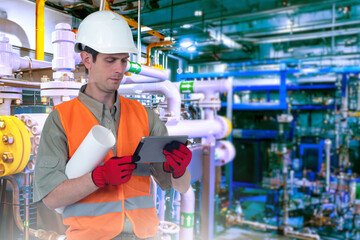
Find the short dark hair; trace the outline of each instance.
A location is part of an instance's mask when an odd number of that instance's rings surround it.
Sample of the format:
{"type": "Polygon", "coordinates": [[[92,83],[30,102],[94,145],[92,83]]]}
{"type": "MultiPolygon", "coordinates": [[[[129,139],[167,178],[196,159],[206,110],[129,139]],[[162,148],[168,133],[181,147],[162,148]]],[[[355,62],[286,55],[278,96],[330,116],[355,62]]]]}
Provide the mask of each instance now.
{"type": "Polygon", "coordinates": [[[84,51],[92,55],[93,61],[94,62],[96,62],[97,55],[100,53],[95,50],[87,46],[85,46],[83,51],[84,51]]]}
{"type": "MultiPolygon", "coordinates": [[[[94,64],[96,61],[97,55],[100,53],[95,50],[87,46],[85,46],[83,50],[84,51],[92,55],[93,60],[94,64]]],[[[88,75],[89,72],[87,68],[85,66],[85,73],[88,75]]]]}

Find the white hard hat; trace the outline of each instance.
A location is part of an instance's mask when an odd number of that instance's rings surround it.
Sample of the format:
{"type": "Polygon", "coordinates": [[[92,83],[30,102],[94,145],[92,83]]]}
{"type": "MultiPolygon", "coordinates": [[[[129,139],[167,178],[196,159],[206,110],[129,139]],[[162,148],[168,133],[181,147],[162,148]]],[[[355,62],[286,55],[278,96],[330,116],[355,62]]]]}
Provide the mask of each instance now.
{"type": "Polygon", "coordinates": [[[137,53],[137,49],[134,43],[132,33],[130,28],[126,21],[119,15],[111,11],[98,11],[87,16],[80,24],[77,34],[75,42],[75,52],[81,52],[84,46],[87,46],[101,53],[109,54],[116,53],[137,53]]]}

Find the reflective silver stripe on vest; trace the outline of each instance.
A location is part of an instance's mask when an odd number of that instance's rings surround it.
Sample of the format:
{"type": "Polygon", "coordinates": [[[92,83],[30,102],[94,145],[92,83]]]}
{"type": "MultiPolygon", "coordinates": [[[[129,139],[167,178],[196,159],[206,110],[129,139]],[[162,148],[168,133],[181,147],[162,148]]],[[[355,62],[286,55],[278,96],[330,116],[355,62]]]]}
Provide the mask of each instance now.
{"type": "Polygon", "coordinates": [[[118,201],[113,202],[93,203],[78,203],[68,206],[64,209],[63,215],[63,219],[70,217],[89,216],[98,216],[109,213],[116,212],[121,212],[123,211],[122,206],[122,201],[120,200],[118,201]]]}
{"type": "Polygon", "coordinates": [[[138,163],[137,166],[137,168],[133,171],[132,175],[143,176],[150,176],[150,164],[138,163]]]}
{"type": "Polygon", "coordinates": [[[148,195],[150,196],[146,196],[134,197],[126,199],[124,203],[125,210],[144,209],[153,208],[155,207],[154,200],[152,195],[148,195]]]}

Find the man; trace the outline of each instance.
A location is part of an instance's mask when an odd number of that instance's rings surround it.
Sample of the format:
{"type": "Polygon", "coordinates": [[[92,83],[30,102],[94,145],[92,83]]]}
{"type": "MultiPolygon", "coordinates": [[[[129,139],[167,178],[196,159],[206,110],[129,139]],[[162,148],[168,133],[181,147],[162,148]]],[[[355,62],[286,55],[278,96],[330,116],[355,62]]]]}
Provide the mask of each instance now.
{"type": "Polygon", "coordinates": [[[91,14],[85,18],[79,26],[75,47],[75,51],[80,53],[83,62],[89,74],[88,83],[81,88],[78,97],[70,101],[56,106],[45,123],[38,151],[34,180],[34,201],[42,200],[48,208],[53,209],[66,206],[63,215],[63,221],[65,225],[70,225],[66,234],[68,240],[77,239],[97,240],[104,239],[155,239],[159,222],[154,206],[153,198],[150,192],[150,173],[163,190],[173,187],[180,192],[186,192],[190,184],[190,175],[187,167],[191,159],[191,151],[184,145],[177,142],[168,145],[163,152],[166,156],[167,162],[163,163],[137,164],[138,157],[132,156],[141,137],[150,135],[154,136],[167,135],[167,129],[153,111],[144,107],[137,101],[124,98],[118,95],[117,90],[122,80],[130,53],[136,53],[137,49],[134,44],[131,31],[125,20],[117,14],[109,11],[102,11],[91,14]],[[110,129],[116,137],[117,142],[102,163],[90,173],[75,179],[68,179],[64,173],[66,164],[91,128],[98,124],[110,129]]]}

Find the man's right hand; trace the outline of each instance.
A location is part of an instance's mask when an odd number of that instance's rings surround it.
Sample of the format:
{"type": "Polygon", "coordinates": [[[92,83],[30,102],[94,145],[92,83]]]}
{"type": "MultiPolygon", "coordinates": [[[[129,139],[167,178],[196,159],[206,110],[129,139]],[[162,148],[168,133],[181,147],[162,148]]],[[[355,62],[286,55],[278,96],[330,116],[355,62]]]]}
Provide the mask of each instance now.
{"type": "Polygon", "coordinates": [[[92,179],[94,183],[97,187],[104,187],[107,185],[119,185],[128,182],[130,178],[132,173],[136,167],[136,162],[140,160],[140,156],[125,156],[123,157],[113,157],[106,162],[102,165],[94,169],[92,173],[92,179]]]}

